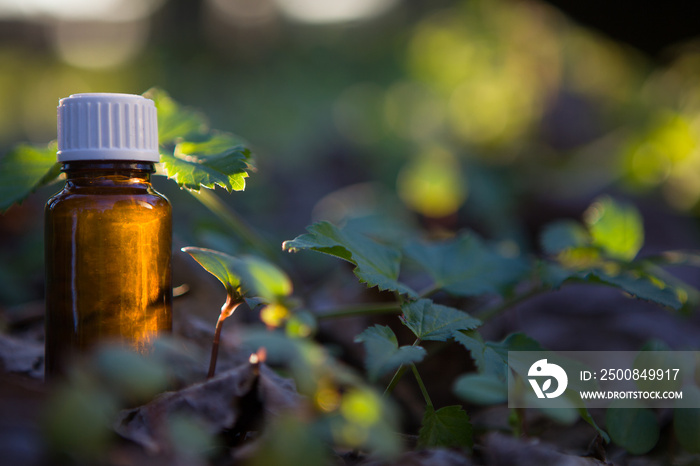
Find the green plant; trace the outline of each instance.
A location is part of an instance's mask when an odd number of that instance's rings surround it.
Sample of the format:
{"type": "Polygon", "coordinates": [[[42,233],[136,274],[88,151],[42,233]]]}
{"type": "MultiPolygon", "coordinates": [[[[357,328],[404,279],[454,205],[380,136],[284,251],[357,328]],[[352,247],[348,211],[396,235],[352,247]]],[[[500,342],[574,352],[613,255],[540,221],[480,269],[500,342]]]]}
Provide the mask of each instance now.
{"type": "MultiPolygon", "coordinates": [[[[351,223],[342,228],[324,220],[309,226],[306,233],[283,244],[284,251],[313,250],[350,263],[358,280],[392,299],[318,312],[307,308],[304,302],[294,297],[291,279],[275,264],[279,254],[255,233],[211,191],[217,185],[229,191],[245,189],[245,179],[252,168],[251,152],[239,137],[209,129],[200,113],[180,107],[160,89],[148,92],[158,106],[162,162],[158,171],[189,191],[222,220],[245,245],[248,253],[236,257],[209,249],[190,247],[182,249],[225,285],[227,297],[217,322],[208,376],[214,376],[222,324],[245,300],[251,308],[260,310],[262,324],[247,331],[243,343],[253,351],[265,348],[271,361],[285,368],[295,381],[298,391],[311,402],[304,418],[283,415],[272,422],[258,464],[272,464],[285,455],[310,462],[327,460],[327,445],[364,449],[386,457],[398,454],[402,447],[398,435],[399,418],[390,396],[409,369],[426,404],[416,442],[419,448],[446,447],[470,449],[474,442],[470,418],[462,405],[435,406],[419,372],[429,352],[423,342],[461,345],[477,367],[476,372],[463,373],[452,381],[455,396],[478,406],[505,402],[507,372],[521,370],[508,365],[508,351],[543,350],[539,343],[523,333],[514,333],[499,341],[484,340],[479,326],[528,298],[577,282],[614,287],[629,295],[677,311],[690,311],[700,300],[699,290],[669,274],[663,266],[699,263],[696,254],[675,251],[644,258],[637,257],[645,238],[640,213],[633,207],[602,196],[591,205],[580,222],[569,220],[549,224],[540,235],[543,258],[506,250],[468,230],[448,239],[427,239],[421,230],[406,231],[399,239],[379,234],[380,223],[356,229],[351,223]],[[390,326],[373,324],[354,338],[365,349],[365,377],[344,365],[314,338],[318,321],[356,316],[395,315],[414,337],[403,345],[390,326]],[[272,447],[285,441],[283,453],[272,447]]],[[[543,410],[545,415],[565,424],[583,418],[607,443],[611,439],[633,453],[648,451],[658,441],[658,425],[652,411],[609,409],[605,429],[600,428],[586,408],[572,400],[571,409],[543,410]]],[[[45,148],[21,145],[0,161],[0,207],[5,209],[60,176],[52,144],[45,148]]],[[[700,428],[688,411],[678,410],[673,422],[684,429],[678,440],[690,451],[700,428]]],[[[520,434],[522,417],[515,411],[513,431],[520,434]]]]}

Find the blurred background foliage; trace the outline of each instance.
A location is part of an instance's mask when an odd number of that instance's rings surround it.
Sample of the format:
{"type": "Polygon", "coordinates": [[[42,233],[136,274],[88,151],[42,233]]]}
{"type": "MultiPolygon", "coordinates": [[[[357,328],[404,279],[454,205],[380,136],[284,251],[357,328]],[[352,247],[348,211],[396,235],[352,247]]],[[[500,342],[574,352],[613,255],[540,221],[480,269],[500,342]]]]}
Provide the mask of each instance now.
{"type": "MultiPolygon", "coordinates": [[[[249,180],[247,190],[226,198],[228,203],[275,244],[297,235],[312,220],[327,219],[395,238],[406,224],[419,224],[436,233],[468,227],[499,241],[504,253],[535,250],[541,225],[560,216],[577,218],[594,197],[605,191],[659,205],[683,216],[696,214],[700,195],[700,50],[690,42],[659,58],[576,23],[551,4],[536,1],[478,0],[407,1],[403,0],[29,0],[0,0],[0,151],[6,151],[21,141],[44,143],[55,137],[57,99],[79,92],[142,92],[157,84],[181,103],[201,109],[215,127],[245,135],[256,151],[258,172],[249,180]]],[[[42,297],[40,210],[47,196],[35,196],[1,219],[0,303],[15,304],[42,297]]],[[[176,241],[235,253],[239,246],[205,209],[168,182],[156,187],[170,197],[175,209],[176,241]]]]}

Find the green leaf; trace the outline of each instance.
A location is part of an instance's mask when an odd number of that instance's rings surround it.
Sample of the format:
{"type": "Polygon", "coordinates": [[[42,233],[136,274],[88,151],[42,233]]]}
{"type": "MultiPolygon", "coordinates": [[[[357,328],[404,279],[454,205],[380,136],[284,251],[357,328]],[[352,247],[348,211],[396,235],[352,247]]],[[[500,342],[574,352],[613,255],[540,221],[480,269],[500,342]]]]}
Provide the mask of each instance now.
{"type": "Polygon", "coordinates": [[[147,98],[153,100],[157,109],[158,121],[159,144],[164,146],[173,145],[177,140],[192,138],[206,133],[208,129],[206,120],[202,113],[187,108],[183,108],[176,102],[163,90],[156,88],[152,88],[142,95],[147,98]]]}
{"type": "Polygon", "coordinates": [[[428,340],[445,341],[453,336],[456,331],[473,329],[480,325],[481,321],[460,310],[442,305],[436,304],[430,299],[421,299],[421,300],[410,302],[402,305],[403,314],[401,318],[402,322],[414,333],[416,337],[422,340],[428,340]]]}
{"type": "Polygon", "coordinates": [[[417,444],[418,448],[445,447],[465,447],[470,448],[473,446],[472,427],[467,414],[460,406],[446,406],[435,411],[432,406],[428,406],[424,414],[417,444]]]}
{"type": "Polygon", "coordinates": [[[236,293],[240,286],[240,276],[233,271],[235,258],[220,252],[208,249],[192,247],[185,247],[180,250],[189,254],[206,270],[217,278],[225,287],[229,294],[236,293]]]}
{"type": "Polygon", "coordinates": [[[469,351],[471,356],[480,372],[485,372],[487,365],[485,359],[485,354],[486,344],[478,331],[458,331],[453,333],[453,337],[457,342],[461,344],[469,351]]]}
{"type": "Polygon", "coordinates": [[[695,454],[700,453],[700,407],[700,388],[694,385],[689,385],[684,388],[682,400],[677,400],[673,419],[674,432],[677,439],[684,449],[690,453],[695,454]]]}
{"type": "Polygon", "coordinates": [[[638,210],[633,206],[615,202],[612,198],[605,196],[596,200],[588,209],[584,215],[584,219],[590,233],[593,245],[602,249],[607,256],[624,261],[629,261],[633,260],[643,245],[644,239],[644,234],[642,218],[638,210]]]}
{"type": "Polygon", "coordinates": [[[283,249],[290,252],[295,252],[302,249],[309,249],[336,257],[347,261],[355,265],[354,273],[361,281],[371,287],[377,286],[381,290],[389,290],[415,297],[417,293],[409,287],[398,281],[399,269],[401,256],[398,250],[380,244],[366,236],[350,231],[340,230],[329,222],[323,221],[307,227],[308,233],[283,243],[283,249]]]}
{"type": "Polygon", "coordinates": [[[508,395],[507,385],[505,381],[492,374],[469,373],[461,376],[455,381],[454,392],[457,396],[471,403],[482,405],[490,405],[503,403],[507,401],[508,395]]]}
{"type": "Polygon", "coordinates": [[[612,405],[607,409],[606,416],[606,428],[613,442],[622,447],[630,453],[638,455],[646,453],[652,449],[658,441],[660,432],[659,423],[653,411],[647,408],[636,407],[624,408],[617,408],[612,405]]]}
{"type": "Polygon", "coordinates": [[[426,353],[425,349],[419,346],[398,346],[398,341],[393,331],[387,326],[375,325],[367,329],[355,338],[355,341],[364,343],[366,354],[365,362],[369,378],[374,381],[388,372],[396,369],[404,364],[416,363],[421,361],[425,357],[426,353]]]}
{"type": "Polygon", "coordinates": [[[405,251],[406,255],[424,269],[434,281],[434,286],[456,296],[475,296],[485,294],[500,294],[513,285],[527,273],[529,269],[522,259],[505,257],[488,247],[474,234],[464,234],[450,241],[438,243],[414,242],[406,246],[405,251]]]}
{"type": "Polygon", "coordinates": [[[521,333],[514,333],[509,335],[502,342],[487,342],[484,349],[484,357],[486,364],[487,371],[494,372],[496,368],[502,364],[507,368],[508,362],[508,351],[546,351],[537,341],[526,335],[521,333]]]}
{"type": "Polygon", "coordinates": [[[186,247],[181,250],[188,253],[208,271],[222,282],[226,288],[228,293],[237,293],[240,287],[246,293],[251,293],[268,302],[277,302],[292,293],[292,284],[286,274],[272,264],[260,258],[252,256],[234,257],[224,253],[204,248],[186,247]]]}
{"type": "Polygon", "coordinates": [[[198,192],[202,187],[214,189],[217,184],[229,192],[244,190],[247,171],[250,167],[251,153],[244,141],[232,134],[210,130],[203,115],[196,111],[181,107],[166,93],[159,89],[152,89],[143,95],[154,100],[158,113],[159,137],[161,160],[168,177],[177,182],[180,187],[198,192]]]}
{"type": "Polygon", "coordinates": [[[618,288],[632,295],[636,298],[652,302],[677,310],[681,308],[682,304],[676,292],[673,288],[656,283],[646,276],[642,275],[633,276],[632,272],[623,272],[617,275],[613,276],[597,270],[582,272],[579,276],[586,281],[602,283],[618,288]]]}
{"type": "Polygon", "coordinates": [[[515,333],[508,336],[501,342],[484,342],[480,335],[476,332],[468,332],[456,331],[453,336],[457,342],[463,345],[471,354],[478,368],[480,373],[486,374],[494,376],[503,381],[507,380],[508,356],[508,351],[542,351],[544,350],[538,342],[531,338],[521,333],[515,333]]]}
{"type": "Polygon", "coordinates": [[[35,146],[27,144],[21,144],[12,149],[0,159],[0,212],[4,211],[16,203],[20,203],[33,192],[37,189],[54,181],[60,174],[61,165],[57,161],[57,145],[53,143],[47,146],[35,146]]]}
{"type": "Polygon", "coordinates": [[[161,159],[168,177],[176,181],[180,187],[196,191],[203,187],[213,189],[217,184],[229,191],[241,191],[245,189],[245,178],[249,176],[246,170],[249,168],[248,161],[251,156],[250,150],[244,146],[239,144],[235,136],[221,133],[217,133],[206,140],[197,142],[182,142],[177,144],[173,154],[161,153],[161,159]]]}
{"type": "Polygon", "coordinates": [[[591,238],[589,234],[581,224],[572,220],[564,220],[554,222],[546,226],[542,232],[540,238],[541,247],[547,254],[556,254],[566,249],[589,246],[591,242],[591,238]]]}

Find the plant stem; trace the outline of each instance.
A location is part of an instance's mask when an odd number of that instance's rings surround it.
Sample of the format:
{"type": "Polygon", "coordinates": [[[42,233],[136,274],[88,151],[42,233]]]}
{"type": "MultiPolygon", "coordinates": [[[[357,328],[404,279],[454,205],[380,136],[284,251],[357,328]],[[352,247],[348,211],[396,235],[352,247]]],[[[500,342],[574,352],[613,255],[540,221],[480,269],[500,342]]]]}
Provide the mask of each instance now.
{"type": "Polygon", "coordinates": [[[246,244],[264,255],[268,258],[276,258],[276,254],[272,247],[266,242],[261,240],[261,236],[257,233],[229,206],[218,197],[213,190],[201,188],[199,192],[189,191],[193,196],[213,213],[229,227],[246,244]]]}
{"type": "Polygon", "coordinates": [[[412,371],[420,388],[421,392],[428,407],[433,408],[433,404],[428,393],[426,388],[418,372],[416,365],[413,363],[411,365],[412,371]]]}
{"type": "Polygon", "coordinates": [[[239,296],[237,299],[233,299],[233,294],[229,291],[227,295],[227,299],[225,303],[222,307],[221,312],[217,321],[216,326],[213,343],[212,344],[212,350],[207,378],[208,379],[212,378],[215,374],[216,367],[218,356],[218,351],[220,343],[220,336],[224,321],[229,317],[230,317],[235,310],[243,301],[239,296]]]}
{"type": "Polygon", "coordinates": [[[212,378],[215,374],[216,367],[218,356],[218,352],[221,332],[223,324],[225,318],[221,314],[217,320],[214,338],[212,346],[212,350],[207,378],[208,379],[212,378]]]}
{"type": "MultiPolygon", "coordinates": [[[[383,394],[385,397],[392,393],[394,389],[401,379],[405,373],[407,369],[406,365],[402,364],[397,370],[388,385],[383,394]]],[[[411,346],[417,346],[421,341],[418,337],[411,346]]]]}
{"type": "Polygon", "coordinates": [[[385,314],[400,313],[401,309],[399,304],[394,302],[388,303],[372,303],[362,304],[336,309],[329,312],[317,313],[315,315],[318,320],[332,319],[365,315],[376,315],[385,314]]]}
{"type": "Polygon", "coordinates": [[[476,315],[479,319],[485,322],[519,303],[546,291],[549,288],[541,287],[535,287],[533,289],[504,301],[497,305],[489,309],[484,310],[476,315]]]}
{"type": "Polygon", "coordinates": [[[397,370],[382,395],[387,396],[391,394],[396,386],[403,376],[407,369],[406,365],[401,365],[397,370]]]}

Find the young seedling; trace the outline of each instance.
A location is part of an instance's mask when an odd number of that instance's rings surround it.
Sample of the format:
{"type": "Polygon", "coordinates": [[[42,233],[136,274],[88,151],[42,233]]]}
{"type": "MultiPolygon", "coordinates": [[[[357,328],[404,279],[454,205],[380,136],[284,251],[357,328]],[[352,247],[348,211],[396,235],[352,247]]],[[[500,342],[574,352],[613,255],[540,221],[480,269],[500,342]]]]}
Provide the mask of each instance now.
{"type": "Polygon", "coordinates": [[[292,288],[291,282],[287,276],[275,266],[265,260],[251,256],[246,256],[238,258],[213,250],[193,247],[186,247],[181,250],[189,254],[206,270],[219,279],[226,289],[227,297],[217,321],[213,343],[209,369],[207,377],[214,377],[218,355],[218,351],[223,323],[244,301],[244,295],[251,293],[265,303],[278,304],[291,294],[292,288]]]}

